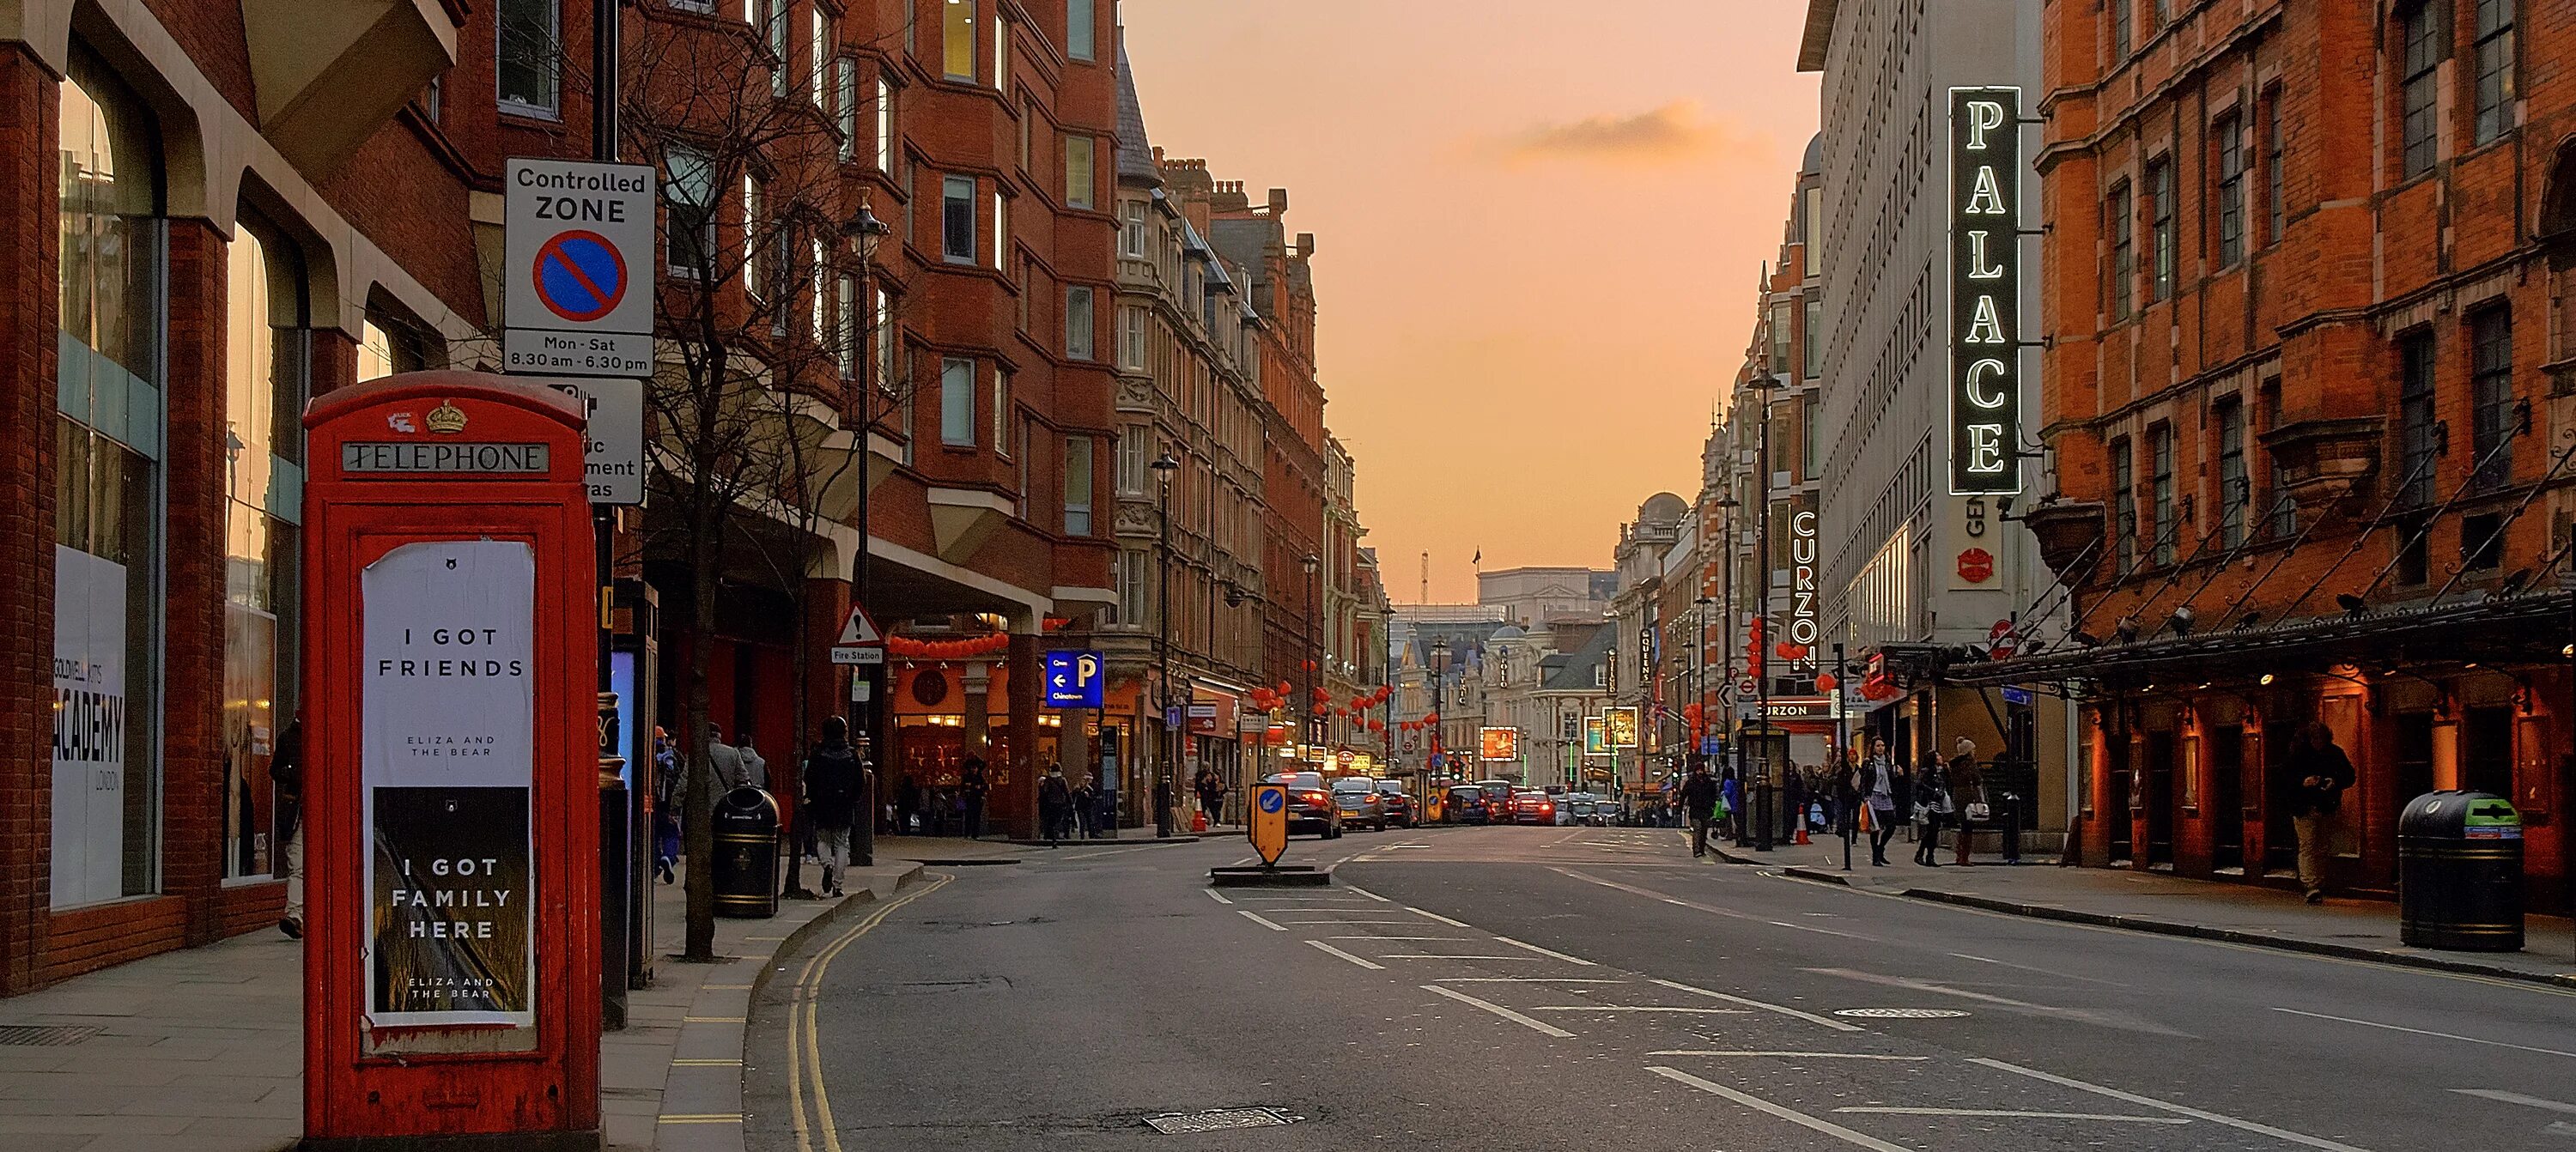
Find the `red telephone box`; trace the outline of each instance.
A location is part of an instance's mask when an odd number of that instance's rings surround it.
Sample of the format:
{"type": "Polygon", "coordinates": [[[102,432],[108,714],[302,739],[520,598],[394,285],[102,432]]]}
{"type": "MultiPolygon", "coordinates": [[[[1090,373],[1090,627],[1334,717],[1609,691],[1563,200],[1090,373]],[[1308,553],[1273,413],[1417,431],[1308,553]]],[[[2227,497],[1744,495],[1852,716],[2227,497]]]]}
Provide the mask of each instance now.
{"type": "Polygon", "coordinates": [[[581,405],[544,387],[484,373],[433,371],[392,376],[330,393],[309,406],[303,683],[307,712],[304,830],[309,881],[306,1001],[306,1147],[375,1147],[382,1139],[432,1137],[445,1149],[492,1137],[513,1147],[596,1148],[599,1142],[598,822],[596,792],[596,597],[581,405]]]}

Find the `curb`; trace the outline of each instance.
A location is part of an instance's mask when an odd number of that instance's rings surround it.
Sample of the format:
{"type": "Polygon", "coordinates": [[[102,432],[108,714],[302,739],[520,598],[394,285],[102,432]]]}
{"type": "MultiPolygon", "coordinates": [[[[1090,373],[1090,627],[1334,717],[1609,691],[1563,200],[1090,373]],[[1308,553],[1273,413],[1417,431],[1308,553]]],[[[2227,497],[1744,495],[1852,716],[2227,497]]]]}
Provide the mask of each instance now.
{"type": "Polygon", "coordinates": [[[1194,834],[1178,834],[1170,837],[1145,837],[1141,838],[1101,837],[1068,839],[1060,841],[1013,838],[1001,841],[1010,845],[1028,847],[1080,847],[1116,845],[1137,846],[1195,843],[1201,841],[1201,836],[1194,834]]]}
{"type": "MultiPolygon", "coordinates": [[[[760,964],[752,979],[750,999],[757,1001],[778,970],[773,962],[779,957],[792,953],[844,917],[860,908],[883,902],[872,887],[841,900],[812,919],[792,930],[766,956],[756,957],[760,964]]],[[[895,878],[893,885],[884,895],[888,898],[918,880],[924,872],[924,862],[900,861],[911,866],[895,878]]],[[[743,1041],[747,1044],[747,1024],[742,1027],[743,1041]]]]}
{"type": "Polygon", "coordinates": [[[2488,977],[2563,989],[2576,989],[2576,973],[2537,973],[2507,966],[2421,953],[2324,942],[2259,932],[2085,911],[1925,889],[1907,889],[1898,894],[1907,898],[2034,918],[2130,930],[2154,934],[2218,941],[2279,950],[2421,969],[2488,977]]]}
{"type": "Polygon", "coordinates": [[[1833,872],[1801,866],[1792,866],[1782,870],[1783,875],[1807,881],[1846,887],[1852,886],[1847,878],[1833,872]]]}

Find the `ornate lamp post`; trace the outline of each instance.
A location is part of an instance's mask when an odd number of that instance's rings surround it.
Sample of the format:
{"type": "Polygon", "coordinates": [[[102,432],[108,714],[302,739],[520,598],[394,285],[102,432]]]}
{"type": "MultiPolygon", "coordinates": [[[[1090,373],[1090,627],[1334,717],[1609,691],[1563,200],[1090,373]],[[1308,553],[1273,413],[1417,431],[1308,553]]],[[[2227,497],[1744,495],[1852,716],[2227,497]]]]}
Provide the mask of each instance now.
{"type": "Polygon", "coordinates": [[[1157,834],[1169,838],[1174,817],[1172,809],[1176,792],[1171,778],[1175,736],[1171,715],[1173,695],[1170,682],[1170,594],[1169,581],[1172,549],[1170,535],[1172,480],[1181,464],[1167,452],[1149,464],[1155,475],[1159,493],[1157,622],[1158,626],[1156,695],[1158,739],[1156,779],[1152,788],[1157,834]]]}

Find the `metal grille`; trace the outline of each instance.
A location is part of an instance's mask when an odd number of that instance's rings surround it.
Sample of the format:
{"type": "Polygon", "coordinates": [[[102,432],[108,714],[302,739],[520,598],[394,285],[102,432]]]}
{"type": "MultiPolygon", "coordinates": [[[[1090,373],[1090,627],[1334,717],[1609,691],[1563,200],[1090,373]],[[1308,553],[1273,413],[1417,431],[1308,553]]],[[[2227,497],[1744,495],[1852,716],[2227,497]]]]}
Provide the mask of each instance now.
{"type": "Polygon", "coordinates": [[[1834,1011],[1835,1016],[1855,1018],[1892,1019],[1940,1019],[1966,1017],[1970,1014],[1965,1011],[1945,1009],[1915,1008],[1855,1008],[1834,1011]]]}
{"type": "Polygon", "coordinates": [[[1145,1118],[1144,1124],[1162,1134],[1193,1134],[1260,1127],[1286,1125],[1301,1119],[1278,1108],[1256,1107],[1158,1115],[1145,1118]]]}
{"type": "Polygon", "coordinates": [[[42,1026],[16,1025],[12,1026],[0,1026],[0,1046],[66,1046],[80,1043],[102,1032],[101,1028],[81,1026],[42,1026]]]}

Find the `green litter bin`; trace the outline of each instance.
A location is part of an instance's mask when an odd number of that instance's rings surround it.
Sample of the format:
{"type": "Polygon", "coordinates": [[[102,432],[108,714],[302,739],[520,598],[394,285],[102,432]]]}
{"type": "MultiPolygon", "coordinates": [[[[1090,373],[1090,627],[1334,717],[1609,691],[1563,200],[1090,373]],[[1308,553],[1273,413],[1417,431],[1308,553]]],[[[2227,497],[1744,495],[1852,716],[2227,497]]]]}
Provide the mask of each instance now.
{"type": "Polygon", "coordinates": [[[2399,833],[2401,940],[2409,946],[2451,950],[2516,951],[2524,947],[2523,871],[2524,851],[2521,817],[2507,798],[2476,791],[2435,791],[2408,802],[2401,815],[2399,833]]]}

